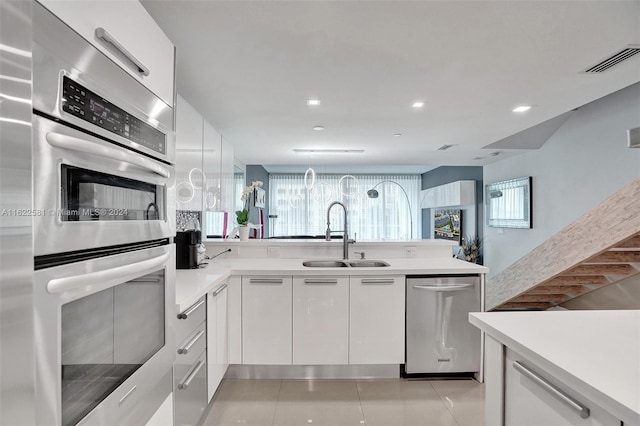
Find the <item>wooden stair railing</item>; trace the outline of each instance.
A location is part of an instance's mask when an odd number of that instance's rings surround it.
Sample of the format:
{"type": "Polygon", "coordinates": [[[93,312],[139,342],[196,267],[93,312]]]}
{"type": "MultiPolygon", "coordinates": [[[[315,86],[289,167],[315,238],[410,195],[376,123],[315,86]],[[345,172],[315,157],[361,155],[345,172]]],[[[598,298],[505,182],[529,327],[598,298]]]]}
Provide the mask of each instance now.
{"type": "Polygon", "coordinates": [[[485,309],[547,309],[571,299],[636,274],[640,273],[640,178],[637,178],[584,215],[547,240],[497,275],[487,279],[486,300],[485,309]]]}

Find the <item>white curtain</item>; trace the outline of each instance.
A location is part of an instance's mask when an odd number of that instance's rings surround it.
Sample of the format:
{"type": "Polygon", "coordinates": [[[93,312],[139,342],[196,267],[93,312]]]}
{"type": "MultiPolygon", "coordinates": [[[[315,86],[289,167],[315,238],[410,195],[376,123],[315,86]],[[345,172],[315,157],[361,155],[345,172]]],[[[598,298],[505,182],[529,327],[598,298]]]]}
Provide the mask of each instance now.
{"type": "MultiPolygon", "coordinates": [[[[411,217],[413,222],[413,234],[410,238],[418,238],[421,232],[418,199],[420,188],[420,175],[351,175],[327,174],[317,175],[312,188],[310,178],[305,182],[304,174],[271,174],[269,180],[269,214],[279,216],[270,223],[271,227],[270,236],[307,236],[324,235],[327,225],[326,211],[331,202],[340,201],[347,206],[349,237],[360,239],[409,239],[411,231],[411,217]],[[374,199],[368,198],[367,191],[375,187],[380,196],[374,199]],[[407,198],[402,190],[406,192],[407,198]]],[[[343,230],[343,212],[341,206],[335,206],[331,211],[330,221],[332,230],[343,230]]]]}

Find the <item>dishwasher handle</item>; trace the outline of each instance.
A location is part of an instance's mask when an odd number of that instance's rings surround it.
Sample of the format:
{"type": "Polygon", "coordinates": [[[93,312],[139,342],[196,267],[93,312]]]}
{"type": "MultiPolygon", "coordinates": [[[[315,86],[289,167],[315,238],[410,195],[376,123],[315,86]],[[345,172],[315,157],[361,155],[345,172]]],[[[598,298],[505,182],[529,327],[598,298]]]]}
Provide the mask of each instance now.
{"type": "Polygon", "coordinates": [[[439,292],[445,292],[458,291],[470,288],[476,284],[459,284],[457,285],[446,285],[442,286],[430,285],[413,285],[413,289],[425,290],[439,292]]]}

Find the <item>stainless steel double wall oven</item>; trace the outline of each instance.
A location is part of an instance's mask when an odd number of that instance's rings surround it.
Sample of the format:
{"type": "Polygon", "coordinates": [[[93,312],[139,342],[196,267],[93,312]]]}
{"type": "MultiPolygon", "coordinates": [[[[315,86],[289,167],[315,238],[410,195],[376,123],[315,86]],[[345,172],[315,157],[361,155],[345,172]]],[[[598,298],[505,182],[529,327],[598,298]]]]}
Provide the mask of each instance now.
{"type": "Polygon", "coordinates": [[[171,195],[174,182],[174,129],[172,108],[134,79],[39,4],[35,3],[33,10],[33,221],[35,265],[34,284],[36,359],[36,415],[38,424],[87,425],[144,424],[171,391],[174,336],[168,313],[175,311],[175,250],[169,239],[175,234],[171,195]]]}

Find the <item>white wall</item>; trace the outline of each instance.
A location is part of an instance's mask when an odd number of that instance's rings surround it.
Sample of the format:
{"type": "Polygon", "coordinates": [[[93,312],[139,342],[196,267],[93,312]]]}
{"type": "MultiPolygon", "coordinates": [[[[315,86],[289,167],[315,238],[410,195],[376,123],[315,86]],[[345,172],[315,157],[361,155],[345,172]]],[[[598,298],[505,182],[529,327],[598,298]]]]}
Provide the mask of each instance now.
{"type": "MultiPolygon", "coordinates": [[[[524,255],[640,175],[640,149],[627,148],[626,130],[640,125],[640,82],[580,108],[539,150],[529,152],[484,166],[484,184],[524,176],[533,176],[533,229],[510,229],[484,228],[484,264],[490,268],[490,276],[496,275],[524,255]]],[[[625,224],[612,224],[619,227],[625,224]]]]}

